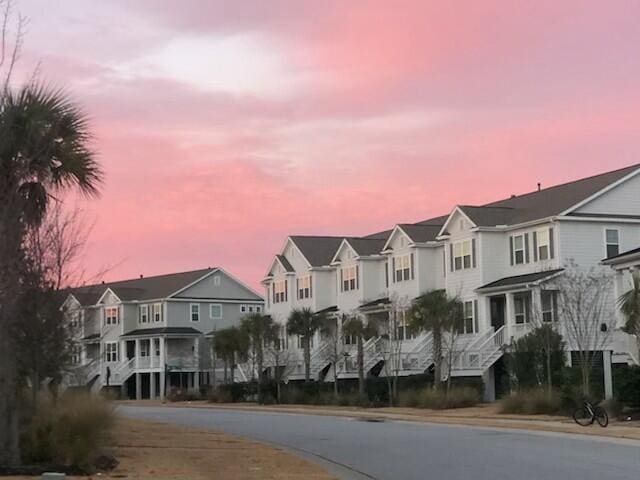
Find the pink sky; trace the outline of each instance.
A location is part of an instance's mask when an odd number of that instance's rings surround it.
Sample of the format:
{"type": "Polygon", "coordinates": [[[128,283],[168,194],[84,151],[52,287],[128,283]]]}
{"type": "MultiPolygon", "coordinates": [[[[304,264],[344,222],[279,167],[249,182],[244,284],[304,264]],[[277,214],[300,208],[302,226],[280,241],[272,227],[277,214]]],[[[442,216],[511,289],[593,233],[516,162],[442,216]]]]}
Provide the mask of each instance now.
{"type": "Polygon", "coordinates": [[[106,276],[107,280],[220,265],[256,288],[270,261],[288,234],[359,235],[449,212],[456,203],[475,204],[535,189],[537,182],[548,185],[640,162],[640,35],[638,2],[539,1],[532,2],[492,1],[272,1],[66,0],[53,6],[51,0],[20,0],[18,7],[30,18],[21,69],[30,70],[40,61],[41,77],[51,84],[64,87],[85,109],[92,120],[96,148],[107,175],[101,198],[80,203],[88,217],[96,220],[86,261],[88,272],[115,265],[106,276]]]}

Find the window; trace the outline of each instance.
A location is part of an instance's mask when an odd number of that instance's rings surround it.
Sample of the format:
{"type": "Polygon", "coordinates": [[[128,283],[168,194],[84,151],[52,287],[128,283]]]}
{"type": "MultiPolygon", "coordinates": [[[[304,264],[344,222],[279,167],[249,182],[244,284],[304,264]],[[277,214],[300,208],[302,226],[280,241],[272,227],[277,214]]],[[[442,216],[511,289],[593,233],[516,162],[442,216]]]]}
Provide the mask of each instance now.
{"type": "Polygon", "coordinates": [[[199,322],[200,320],[200,305],[198,304],[190,304],[190,320],[193,322],[199,322]]]}
{"type": "Polygon", "coordinates": [[[105,325],[114,325],[118,324],[119,321],[118,316],[118,311],[119,311],[118,307],[105,307],[105,325]]]}
{"type": "Polygon", "coordinates": [[[409,280],[413,277],[413,254],[396,257],[394,260],[394,269],[395,281],[398,282],[409,280]]]}
{"type": "Polygon", "coordinates": [[[139,344],[140,346],[140,357],[149,357],[150,355],[150,340],[141,340],[139,344]]]}
{"type": "Polygon", "coordinates": [[[531,301],[531,297],[529,293],[525,294],[518,294],[514,295],[514,302],[515,324],[522,324],[529,323],[530,309],[531,301]]]}
{"type": "Polygon", "coordinates": [[[459,270],[472,268],[473,263],[472,252],[473,248],[473,244],[472,240],[466,240],[464,241],[455,243],[453,246],[453,270],[459,270]]]}
{"type": "Polygon", "coordinates": [[[535,239],[537,243],[537,256],[538,260],[546,260],[550,258],[550,233],[549,229],[542,229],[535,232],[535,239]]]}
{"type": "Polygon", "coordinates": [[[155,303],[157,304],[153,304],[152,310],[153,312],[153,316],[154,322],[161,322],[162,320],[162,304],[160,303],[155,303]]]}
{"type": "Polygon", "coordinates": [[[70,314],[70,324],[71,328],[75,330],[76,329],[81,326],[82,322],[82,311],[75,311],[70,314]]]}
{"type": "Polygon", "coordinates": [[[287,281],[282,279],[281,281],[277,281],[273,283],[273,303],[281,303],[287,301],[287,281]]]}
{"type": "Polygon", "coordinates": [[[462,333],[467,334],[478,333],[477,317],[476,313],[477,307],[475,301],[465,301],[463,305],[463,326],[462,333]]]}
{"type": "Polygon", "coordinates": [[[160,339],[155,339],[153,340],[154,352],[156,357],[160,357],[160,339]]]}
{"type": "Polygon", "coordinates": [[[142,323],[148,323],[149,319],[148,305],[140,305],[139,308],[139,322],[142,323]]]}
{"type": "Polygon", "coordinates": [[[619,254],[619,231],[616,229],[606,229],[605,232],[606,256],[608,258],[615,256],[619,254]]]}
{"type": "Polygon", "coordinates": [[[117,362],[118,360],[118,343],[116,342],[106,342],[105,345],[105,361],[108,362],[117,362]]]}
{"type": "Polygon", "coordinates": [[[240,312],[243,313],[260,313],[261,311],[261,306],[257,305],[253,305],[241,304],[240,307],[240,312]]]}
{"type": "Polygon", "coordinates": [[[73,346],[71,352],[71,363],[74,365],[79,365],[81,362],[81,354],[82,350],[80,346],[73,346]]]}
{"type": "Polygon", "coordinates": [[[544,322],[552,322],[557,321],[557,292],[553,291],[543,290],[541,293],[541,302],[542,318],[544,322]]]}
{"type": "Polygon", "coordinates": [[[340,269],[342,291],[350,291],[358,289],[358,266],[350,266],[346,267],[340,269]]]}
{"type": "Polygon", "coordinates": [[[519,265],[525,263],[525,248],[524,235],[517,235],[512,237],[513,245],[513,264],[519,265]]]}
{"type": "Polygon", "coordinates": [[[310,275],[302,277],[297,279],[297,287],[298,299],[306,299],[311,298],[311,276],[310,275]]]}
{"type": "Polygon", "coordinates": [[[221,276],[217,275],[213,277],[214,284],[215,286],[219,286],[221,282],[220,277],[221,276]]]}
{"type": "Polygon", "coordinates": [[[343,335],[343,344],[346,345],[356,345],[357,343],[357,337],[354,335],[343,335]]]}
{"type": "MultiPolygon", "coordinates": [[[[304,347],[304,336],[298,336],[298,347],[299,349],[303,349],[304,347]]],[[[309,340],[309,348],[313,349],[313,336],[311,336],[309,340]]]]}
{"type": "Polygon", "coordinates": [[[404,311],[398,313],[397,336],[397,340],[410,340],[416,338],[416,334],[409,329],[408,320],[407,322],[406,316],[404,311]]]}

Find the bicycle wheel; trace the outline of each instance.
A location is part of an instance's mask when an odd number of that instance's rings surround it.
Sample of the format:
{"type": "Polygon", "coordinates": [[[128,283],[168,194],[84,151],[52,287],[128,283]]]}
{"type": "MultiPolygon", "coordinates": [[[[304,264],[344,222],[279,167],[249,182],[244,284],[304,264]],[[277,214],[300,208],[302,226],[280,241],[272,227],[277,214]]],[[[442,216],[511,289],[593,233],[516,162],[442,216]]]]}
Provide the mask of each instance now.
{"type": "Polygon", "coordinates": [[[586,408],[582,407],[576,410],[573,415],[573,418],[576,423],[582,426],[587,426],[591,425],[594,421],[594,419],[590,412],[586,408]]]}
{"type": "Polygon", "coordinates": [[[594,415],[596,420],[601,427],[607,427],[609,421],[608,416],[608,415],[605,409],[601,407],[596,407],[594,410],[594,415]]]}

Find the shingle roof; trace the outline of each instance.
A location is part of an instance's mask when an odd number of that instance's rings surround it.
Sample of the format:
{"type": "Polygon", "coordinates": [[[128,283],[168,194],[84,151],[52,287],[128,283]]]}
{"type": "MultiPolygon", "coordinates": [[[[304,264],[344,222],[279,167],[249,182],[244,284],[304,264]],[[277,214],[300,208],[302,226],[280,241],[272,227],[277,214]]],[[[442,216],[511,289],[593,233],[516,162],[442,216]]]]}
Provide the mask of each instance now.
{"type": "Polygon", "coordinates": [[[295,271],[293,267],[285,256],[283,255],[278,254],[276,256],[282,265],[286,272],[293,272],[295,271]]]}
{"type": "Polygon", "coordinates": [[[156,328],[138,329],[131,331],[122,335],[122,337],[140,336],[153,335],[199,335],[203,332],[191,327],[159,327],[161,328],[156,328]]]}
{"type": "Polygon", "coordinates": [[[438,234],[444,224],[437,225],[433,224],[399,224],[399,226],[410,238],[413,242],[422,242],[435,241],[438,234]]]}
{"type": "Polygon", "coordinates": [[[614,263],[623,262],[628,259],[635,256],[640,254],[640,247],[630,250],[626,251],[614,256],[609,257],[603,260],[603,262],[608,263],[614,263]]]}
{"type": "Polygon", "coordinates": [[[640,163],[624,168],[558,185],[521,195],[514,196],[480,206],[462,206],[463,211],[479,226],[488,226],[516,224],[557,215],[593,195],[613,183],[632,173],[640,168],[640,163]]]}
{"type": "Polygon", "coordinates": [[[291,236],[290,238],[302,253],[309,263],[313,266],[322,266],[329,265],[338,248],[345,237],[339,236],[291,236]]]}
{"type": "Polygon", "coordinates": [[[352,237],[346,238],[346,239],[356,252],[360,256],[374,255],[380,253],[385,243],[386,239],[352,237]]]}
{"type": "Polygon", "coordinates": [[[94,305],[100,298],[107,288],[111,289],[122,301],[137,300],[147,300],[165,298],[201,278],[214,269],[212,268],[205,269],[183,272],[147,277],[97,284],[70,289],[70,293],[84,306],[94,305]]]}
{"type": "Polygon", "coordinates": [[[565,269],[553,269],[555,270],[550,270],[526,274],[507,277],[500,279],[482,286],[477,289],[478,290],[491,289],[503,287],[509,287],[531,283],[539,281],[552,276],[564,270],[565,269]]]}

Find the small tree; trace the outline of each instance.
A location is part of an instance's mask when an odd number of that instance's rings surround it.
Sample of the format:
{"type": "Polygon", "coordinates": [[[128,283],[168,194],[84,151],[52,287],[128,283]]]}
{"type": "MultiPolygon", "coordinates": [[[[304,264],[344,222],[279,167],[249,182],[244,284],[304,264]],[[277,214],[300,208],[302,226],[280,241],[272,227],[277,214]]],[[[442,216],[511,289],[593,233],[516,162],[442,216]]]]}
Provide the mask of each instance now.
{"type": "Polygon", "coordinates": [[[635,271],[632,275],[632,287],[618,298],[618,306],[625,318],[625,323],[623,330],[628,334],[635,336],[639,352],[640,354],[640,271],[635,271]]]}
{"type": "Polygon", "coordinates": [[[274,379],[276,383],[276,399],[279,403],[281,399],[281,386],[284,374],[289,364],[289,352],[286,346],[286,338],[281,338],[282,326],[274,322],[272,326],[273,331],[272,336],[273,340],[266,345],[266,354],[270,357],[273,364],[274,379]]]}
{"type": "Polygon", "coordinates": [[[241,329],[245,332],[249,339],[250,349],[253,358],[257,365],[258,373],[258,396],[260,403],[262,400],[262,388],[264,381],[264,351],[265,345],[267,345],[275,340],[276,331],[273,320],[270,316],[255,313],[245,316],[241,321],[241,329]]]}
{"type": "Polygon", "coordinates": [[[461,302],[452,303],[452,309],[450,321],[447,326],[447,330],[443,336],[443,357],[446,358],[447,377],[446,384],[446,393],[448,394],[451,388],[452,376],[453,367],[461,356],[465,351],[464,347],[459,346],[458,341],[464,327],[464,317],[461,302]]]}
{"type": "Polygon", "coordinates": [[[230,371],[230,378],[231,382],[235,382],[235,370],[237,362],[246,357],[248,351],[250,346],[250,340],[245,330],[234,326],[218,330],[213,337],[214,350],[222,357],[224,364],[225,383],[229,380],[227,376],[227,371],[230,371]]]}
{"type": "Polygon", "coordinates": [[[324,359],[332,365],[334,373],[334,394],[337,399],[339,391],[337,372],[337,367],[343,355],[343,339],[338,318],[334,316],[330,317],[328,316],[323,319],[323,322],[320,328],[320,332],[322,339],[330,344],[330,348],[325,353],[324,359]]]}
{"type": "Polygon", "coordinates": [[[438,388],[442,380],[443,342],[443,335],[453,327],[459,320],[462,316],[462,303],[455,297],[449,297],[444,290],[432,290],[426,292],[414,300],[409,313],[409,326],[415,331],[431,332],[433,336],[434,385],[435,390],[438,388]]]}
{"type": "Polygon", "coordinates": [[[571,263],[556,282],[559,287],[559,311],[571,349],[576,351],[578,358],[584,396],[588,396],[590,392],[590,376],[595,358],[609,342],[610,332],[611,278],[607,272],[593,268],[587,269],[582,269],[571,263]]]}
{"type": "Polygon", "coordinates": [[[311,354],[311,341],[316,332],[322,327],[324,321],[323,316],[314,314],[310,308],[293,309],[287,321],[287,334],[300,336],[302,342],[305,368],[305,381],[310,382],[311,354]]]}
{"type": "Polygon", "coordinates": [[[357,349],[357,359],[358,381],[359,395],[362,400],[365,396],[365,383],[364,360],[364,342],[378,334],[379,327],[376,322],[372,321],[367,322],[360,316],[345,316],[343,322],[342,328],[345,336],[350,336],[355,337],[357,349]]]}

